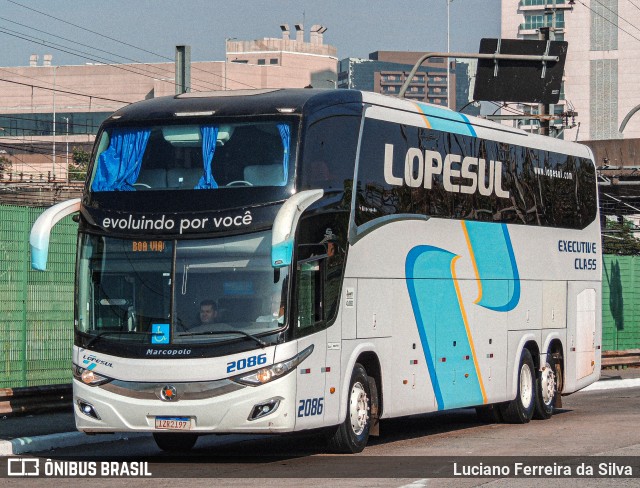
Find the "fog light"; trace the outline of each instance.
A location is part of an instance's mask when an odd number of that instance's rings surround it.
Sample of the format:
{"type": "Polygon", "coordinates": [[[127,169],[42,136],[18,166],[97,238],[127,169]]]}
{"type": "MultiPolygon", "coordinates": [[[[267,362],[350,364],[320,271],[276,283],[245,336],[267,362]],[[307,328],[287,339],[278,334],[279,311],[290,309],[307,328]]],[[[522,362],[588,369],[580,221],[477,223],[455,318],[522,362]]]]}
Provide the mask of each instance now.
{"type": "Polygon", "coordinates": [[[254,406],[248,419],[250,421],[258,419],[264,417],[273,413],[279,407],[280,401],[283,399],[279,397],[278,398],[274,398],[262,403],[258,404],[254,406]]]}
{"type": "Polygon", "coordinates": [[[90,417],[94,418],[98,420],[101,420],[95,409],[91,404],[87,402],[82,400],[78,400],[77,404],[81,412],[86,415],[90,417]]]}

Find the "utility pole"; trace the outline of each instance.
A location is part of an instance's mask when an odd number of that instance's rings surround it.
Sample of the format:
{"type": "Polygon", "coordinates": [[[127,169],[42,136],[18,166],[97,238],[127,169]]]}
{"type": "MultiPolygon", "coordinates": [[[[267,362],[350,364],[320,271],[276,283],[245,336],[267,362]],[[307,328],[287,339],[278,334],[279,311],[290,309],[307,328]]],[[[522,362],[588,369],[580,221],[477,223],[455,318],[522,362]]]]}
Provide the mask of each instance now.
{"type": "Polygon", "coordinates": [[[65,137],[66,147],[66,175],[67,184],[69,181],[69,143],[68,139],[69,135],[69,117],[62,117],[66,122],[66,133],[65,137]]]}
{"type": "MultiPolygon", "coordinates": [[[[446,69],[447,91],[447,107],[450,108],[450,77],[450,58],[447,57],[446,69]]],[[[447,52],[450,52],[450,5],[453,0],[446,0],[447,4],[447,52]]]]}
{"type": "Polygon", "coordinates": [[[52,178],[54,182],[56,178],[56,101],[55,97],[56,93],[56,70],[57,66],[53,66],[53,102],[52,125],[53,133],[52,156],[52,178]]]}
{"type": "MultiPolygon", "coordinates": [[[[556,0],[552,0],[551,15],[551,21],[550,26],[541,27],[539,30],[539,40],[551,41],[555,39],[556,19],[556,0]]],[[[550,118],[545,115],[551,115],[551,104],[539,104],[540,126],[542,135],[550,136],[550,118]]],[[[545,16],[549,14],[546,11],[545,16]]]]}

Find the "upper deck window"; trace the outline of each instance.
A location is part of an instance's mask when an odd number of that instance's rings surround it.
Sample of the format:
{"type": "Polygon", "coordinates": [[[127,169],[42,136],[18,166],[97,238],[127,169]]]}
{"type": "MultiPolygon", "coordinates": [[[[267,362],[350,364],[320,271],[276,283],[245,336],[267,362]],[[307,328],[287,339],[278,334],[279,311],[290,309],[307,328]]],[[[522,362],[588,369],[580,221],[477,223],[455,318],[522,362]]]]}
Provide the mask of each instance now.
{"type": "Polygon", "coordinates": [[[286,186],[289,180],[290,155],[295,143],[292,139],[290,123],[278,121],[255,121],[245,123],[189,125],[169,125],[125,128],[117,127],[107,129],[102,133],[93,167],[91,190],[95,192],[114,191],[147,191],[151,190],[212,189],[243,186],[280,187],[286,186]]]}

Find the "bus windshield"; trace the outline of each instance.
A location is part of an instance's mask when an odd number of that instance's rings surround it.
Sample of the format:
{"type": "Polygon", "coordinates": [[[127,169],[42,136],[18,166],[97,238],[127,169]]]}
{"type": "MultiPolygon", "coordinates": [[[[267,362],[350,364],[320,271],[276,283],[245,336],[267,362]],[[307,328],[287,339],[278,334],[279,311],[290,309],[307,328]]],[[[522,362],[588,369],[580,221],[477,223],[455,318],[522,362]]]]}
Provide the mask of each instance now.
{"type": "Polygon", "coordinates": [[[144,127],[111,127],[102,132],[98,145],[92,171],[91,190],[95,192],[113,191],[202,190],[244,186],[286,186],[289,180],[290,156],[295,143],[292,139],[291,122],[261,120],[241,123],[218,123],[171,125],[160,125],[144,127]]]}
{"type": "Polygon", "coordinates": [[[283,327],[286,303],[288,274],[286,269],[273,270],[270,259],[271,231],[267,231],[239,236],[211,239],[180,241],[146,241],[117,239],[103,236],[83,235],[81,241],[78,280],[78,331],[94,336],[91,340],[125,341],[159,345],[166,344],[209,343],[233,340],[245,340],[249,336],[262,336],[283,327]]]}

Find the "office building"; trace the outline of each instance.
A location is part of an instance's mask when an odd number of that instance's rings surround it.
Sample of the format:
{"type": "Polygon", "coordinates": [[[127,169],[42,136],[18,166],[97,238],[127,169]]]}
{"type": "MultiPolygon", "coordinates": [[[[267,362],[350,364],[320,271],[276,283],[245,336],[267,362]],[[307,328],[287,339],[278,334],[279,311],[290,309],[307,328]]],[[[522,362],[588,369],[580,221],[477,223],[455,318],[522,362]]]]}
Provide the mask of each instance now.
{"type": "MultiPolygon", "coordinates": [[[[356,58],[347,58],[340,61],[338,68],[338,88],[349,88],[376,92],[393,96],[397,96],[409,73],[417,61],[424,53],[420,52],[377,51],[370,54],[368,59],[356,58]]],[[[407,90],[404,98],[438,105],[447,106],[447,93],[450,97],[449,103],[452,108],[459,109],[468,104],[469,100],[470,71],[468,63],[457,63],[451,59],[451,69],[449,73],[449,85],[452,90],[447,90],[447,58],[430,58],[418,70],[407,90]]],[[[464,113],[478,113],[476,107],[469,105],[464,113]]]]}
{"type": "MultiPolygon", "coordinates": [[[[635,3],[620,0],[502,0],[501,38],[539,39],[541,28],[549,27],[551,39],[568,41],[568,53],[565,66],[564,87],[560,103],[551,109],[557,114],[576,111],[575,125],[570,116],[563,121],[559,117],[555,122],[560,131],[565,124],[564,139],[581,141],[640,137],[640,115],[631,118],[623,133],[619,132],[620,125],[627,114],[640,103],[640,71],[637,66],[640,55],[640,33],[636,26],[640,25],[640,11],[635,3]]],[[[532,112],[538,107],[531,107],[532,112]]]]}

